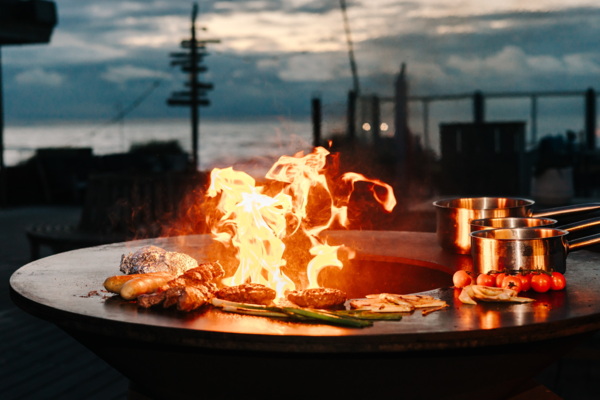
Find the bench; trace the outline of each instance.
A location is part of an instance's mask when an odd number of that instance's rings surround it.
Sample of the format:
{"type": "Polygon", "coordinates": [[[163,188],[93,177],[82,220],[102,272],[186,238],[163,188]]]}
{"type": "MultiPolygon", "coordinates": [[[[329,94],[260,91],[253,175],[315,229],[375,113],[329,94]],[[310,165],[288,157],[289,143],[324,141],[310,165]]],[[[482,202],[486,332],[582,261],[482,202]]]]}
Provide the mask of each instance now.
{"type": "Polygon", "coordinates": [[[193,201],[195,190],[204,185],[204,178],[201,173],[189,172],[162,172],[145,174],[135,173],[120,174],[116,173],[100,174],[91,176],[88,182],[84,204],[78,224],[56,224],[40,223],[28,228],[26,233],[30,246],[31,260],[40,258],[42,246],[46,246],[54,253],[105,244],[159,236],[163,235],[166,227],[185,216],[189,206],[189,201],[193,201]]]}

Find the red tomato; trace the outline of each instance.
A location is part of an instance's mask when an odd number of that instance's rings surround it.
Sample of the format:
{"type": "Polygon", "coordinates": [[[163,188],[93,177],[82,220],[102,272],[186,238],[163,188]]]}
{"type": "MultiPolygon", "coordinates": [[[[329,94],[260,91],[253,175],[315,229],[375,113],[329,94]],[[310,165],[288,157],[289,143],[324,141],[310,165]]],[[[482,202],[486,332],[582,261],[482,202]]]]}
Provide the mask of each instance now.
{"type": "Polygon", "coordinates": [[[527,273],[523,274],[520,274],[519,276],[521,280],[521,291],[526,292],[524,291],[529,291],[531,288],[531,274],[527,273]]]}
{"type": "Polygon", "coordinates": [[[502,281],[502,288],[506,288],[511,289],[516,291],[517,293],[521,291],[522,283],[521,279],[519,276],[513,275],[507,275],[502,281]]]}
{"type": "Polygon", "coordinates": [[[532,275],[531,282],[531,286],[533,290],[539,293],[544,293],[551,289],[551,285],[552,279],[548,274],[544,273],[540,273],[532,275]]]}
{"type": "Polygon", "coordinates": [[[477,285],[490,286],[495,286],[496,278],[494,275],[488,274],[480,274],[477,276],[476,283],[477,285]]]}
{"type": "Polygon", "coordinates": [[[551,283],[551,289],[554,290],[563,290],[566,286],[566,279],[564,275],[562,273],[558,272],[552,272],[551,283]]]}
{"type": "Polygon", "coordinates": [[[470,285],[472,282],[472,277],[466,271],[462,270],[457,270],[453,275],[453,283],[456,288],[463,288],[466,286],[470,285]]]}
{"type": "Polygon", "coordinates": [[[501,272],[501,273],[496,274],[496,278],[495,285],[497,287],[502,287],[502,282],[507,275],[505,273],[501,272]]]}

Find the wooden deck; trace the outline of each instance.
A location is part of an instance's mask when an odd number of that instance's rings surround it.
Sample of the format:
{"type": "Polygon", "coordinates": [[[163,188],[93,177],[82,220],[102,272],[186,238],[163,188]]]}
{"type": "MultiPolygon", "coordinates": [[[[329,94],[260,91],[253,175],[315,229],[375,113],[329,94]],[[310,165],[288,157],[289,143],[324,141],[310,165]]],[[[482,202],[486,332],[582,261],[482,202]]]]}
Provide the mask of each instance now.
{"type": "Polygon", "coordinates": [[[34,400],[51,399],[121,400],[128,398],[128,380],[86,348],[54,325],[29,315],[17,308],[0,311],[0,371],[0,396],[3,400],[20,399],[34,400]]]}

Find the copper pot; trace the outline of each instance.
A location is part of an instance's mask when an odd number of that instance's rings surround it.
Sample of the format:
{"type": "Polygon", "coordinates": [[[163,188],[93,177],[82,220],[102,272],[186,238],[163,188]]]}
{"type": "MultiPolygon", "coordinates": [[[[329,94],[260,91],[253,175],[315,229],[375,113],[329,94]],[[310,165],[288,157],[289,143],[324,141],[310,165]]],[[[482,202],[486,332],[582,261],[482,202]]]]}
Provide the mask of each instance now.
{"type": "Polygon", "coordinates": [[[523,228],[546,227],[554,227],[558,222],[557,220],[543,217],[504,217],[506,218],[497,217],[495,218],[485,218],[472,220],[470,224],[471,232],[488,229],[511,228],[523,228]]]}
{"type": "Polygon", "coordinates": [[[471,250],[471,221],[476,219],[491,218],[524,217],[549,217],[600,209],[600,203],[589,203],[559,207],[533,212],[531,208],[535,202],[529,199],[508,197],[475,197],[471,198],[454,198],[438,200],[433,203],[436,208],[437,228],[436,228],[438,242],[443,249],[457,254],[470,254],[471,250]]]}
{"type": "Polygon", "coordinates": [[[572,240],[567,239],[569,231],[564,229],[550,228],[500,228],[496,229],[481,230],[471,233],[472,244],[471,249],[474,270],[478,273],[484,273],[501,270],[538,269],[546,271],[552,270],[564,273],[566,269],[566,260],[568,253],[590,245],[600,243],[600,233],[572,240]]]}

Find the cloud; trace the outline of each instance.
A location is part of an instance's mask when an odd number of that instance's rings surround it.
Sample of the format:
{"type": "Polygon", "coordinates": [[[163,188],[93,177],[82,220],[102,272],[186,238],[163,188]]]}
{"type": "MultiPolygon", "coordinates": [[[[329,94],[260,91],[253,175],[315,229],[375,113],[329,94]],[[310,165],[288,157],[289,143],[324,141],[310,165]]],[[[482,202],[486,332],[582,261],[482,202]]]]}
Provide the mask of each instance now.
{"type": "Polygon", "coordinates": [[[36,68],[21,72],[15,76],[15,81],[20,84],[25,85],[36,85],[50,87],[57,87],[61,85],[64,81],[65,77],[57,72],[47,71],[41,68],[36,68]]]}
{"type": "MultiPolygon", "coordinates": [[[[278,65],[277,76],[284,81],[295,82],[304,82],[308,81],[321,82],[331,80],[336,78],[336,72],[347,66],[347,60],[340,60],[329,55],[317,53],[318,54],[301,54],[286,58],[283,62],[278,65]],[[341,61],[345,62],[343,67],[335,63],[341,61]]],[[[348,71],[346,77],[351,73],[348,71]]]]}
{"type": "Polygon", "coordinates": [[[538,76],[552,74],[556,76],[568,75],[591,76],[600,73],[599,55],[593,54],[567,54],[554,56],[550,55],[531,55],[516,46],[506,46],[499,52],[484,58],[452,56],[448,59],[447,66],[458,70],[462,75],[487,79],[494,77],[504,82],[511,81],[518,82],[519,80],[524,81],[538,76]]]}
{"type": "Polygon", "coordinates": [[[107,81],[122,84],[132,80],[156,78],[154,79],[170,79],[171,76],[163,72],[135,66],[131,65],[123,65],[119,66],[110,67],[100,76],[107,81]]]}
{"type": "MultiPolygon", "coordinates": [[[[347,8],[362,92],[391,96],[395,77],[402,62],[406,63],[411,94],[420,95],[468,92],[474,90],[575,90],[593,85],[600,73],[600,48],[596,45],[600,32],[600,7],[590,0],[537,0],[529,2],[432,0],[347,0],[347,8]]],[[[57,0],[59,21],[49,45],[3,47],[3,65],[6,74],[5,88],[12,101],[6,105],[11,118],[35,118],[39,113],[74,114],[87,109],[86,119],[115,108],[114,99],[144,91],[148,84],[157,79],[166,80],[136,112],[141,116],[161,117],[186,110],[166,107],[165,100],[171,90],[182,90],[186,75],[169,66],[169,52],[181,51],[179,42],[188,37],[192,2],[161,0],[105,0],[101,2],[83,2],[79,0],[57,0]],[[10,106],[29,101],[43,92],[50,100],[36,108],[10,106]]],[[[202,111],[207,116],[267,115],[274,112],[306,112],[310,94],[319,91],[325,101],[343,103],[352,84],[346,39],[339,3],[314,0],[206,0],[199,3],[198,27],[207,27],[198,34],[221,39],[221,43],[208,46],[209,56],[205,61],[210,71],[200,79],[214,83],[216,89],[210,92],[211,106],[202,111]]]]}

